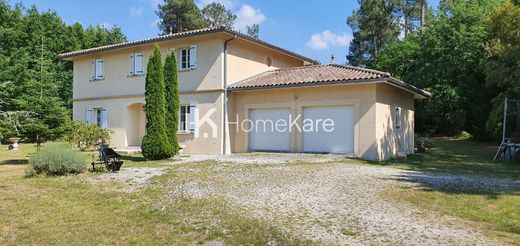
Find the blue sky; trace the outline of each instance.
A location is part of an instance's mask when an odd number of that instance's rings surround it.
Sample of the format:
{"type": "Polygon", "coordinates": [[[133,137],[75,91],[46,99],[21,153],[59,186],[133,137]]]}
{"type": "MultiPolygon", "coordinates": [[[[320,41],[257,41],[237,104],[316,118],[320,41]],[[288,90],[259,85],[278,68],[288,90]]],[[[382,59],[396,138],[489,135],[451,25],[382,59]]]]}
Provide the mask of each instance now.
{"type": "MultiPolygon", "coordinates": [[[[282,47],[313,58],[325,63],[329,63],[331,54],[335,55],[337,63],[344,63],[352,31],[346,24],[346,19],[358,5],[356,0],[333,1],[329,0],[207,0],[194,0],[200,8],[214,1],[222,3],[239,16],[235,27],[240,30],[244,29],[246,25],[260,23],[260,38],[282,47]]],[[[158,35],[159,31],[157,25],[156,6],[163,0],[25,0],[21,1],[11,0],[10,3],[22,2],[25,6],[36,5],[39,10],[55,10],[69,25],[78,22],[84,25],[91,25],[120,26],[129,40],[148,38],[158,35]]],[[[439,0],[428,0],[432,6],[436,6],[439,0]]]]}

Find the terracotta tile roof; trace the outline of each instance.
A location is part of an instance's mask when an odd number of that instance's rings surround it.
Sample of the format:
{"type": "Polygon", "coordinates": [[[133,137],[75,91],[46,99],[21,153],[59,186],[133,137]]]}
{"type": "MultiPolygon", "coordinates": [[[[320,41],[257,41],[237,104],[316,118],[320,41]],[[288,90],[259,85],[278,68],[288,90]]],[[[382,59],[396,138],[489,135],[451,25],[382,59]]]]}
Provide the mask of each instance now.
{"type": "Polygon", "coordinates": [[[368,69],[345,65],[329,64],[327,65],[314,65],[279,69],[265,72],[238,82],[228,86],[228,90],[232,91],[261,89],[304,86],[315,85],[363,83],[372,82],[386,82],[411,92],[422,97],[431,97],[430,93],[405,83],[392,77],[389,73],[368,69]]]}
{"type": "Polygon", "coordinates": [[[185,38],[204,35],[217,33],[221,32],[229,34],[231,36],[235,35],[239,38],[244,39],[257,44],[289,55],[302,60],[315,64],[320,64],[317,60],[304,56],[280,47],[270,43],[236,31],[223,27],[209,27],[211,28],[206,28],[171,34],[145,39],[98,47],[58,54],[57,59],[69,59],[78,56],[96,53],[106,51],[126,48],[136,46],[151,44],[164,41],[168,41],[185,38]]]}

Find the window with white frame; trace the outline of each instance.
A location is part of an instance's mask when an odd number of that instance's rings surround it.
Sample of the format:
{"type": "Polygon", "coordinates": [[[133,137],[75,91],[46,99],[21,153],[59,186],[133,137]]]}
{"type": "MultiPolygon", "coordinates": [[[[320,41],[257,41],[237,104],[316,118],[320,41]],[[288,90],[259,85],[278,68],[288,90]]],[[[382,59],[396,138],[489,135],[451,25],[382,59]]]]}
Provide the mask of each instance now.
{"type": "Polygon", "coordinates": [[[91,66],[91,80],[100,80],[104,79],[104,75],[103,60],[101,59],[96,59],[92,61],[91,66]]]}
{"type": "Polygon", "coordinates": [[[144,57],[142,53],[135,53],[130,56],[129,67],[129,72],[131,76],[138,75],[143,75],[144,73],[144,57]]]}
{"type": "Polygon", "coordinates": [[[185,105],[181,105],[183,106],[180,106],[179,116],[178,129],[179,132],[194,132],[197,125],[198,111],[197,107],[192,105],[191,106],[185,105]]]}
{"type": "Polygon", "coordinates": [[[401,119],[401,109],[400,107],[396,107],[395,110],[395,127],[398,129],[402,128],[401,127],[402,122],[401,119]]]}
{"type": "Polygon", "coordinates": [[[180,68],[178,69],[183,70],[195,69],[197,66],[197,49],[196,45],[192,45],[189,47],[183,48],[179,50],[180,63],[179,64],[180,68]]]}
{"type": "Polygon", "coordinates": [[[103,108],[89,108],[85,110],[85,122],[88,124],[94,124],[101,128],[106,129],[108,126],[108,114],[107,109],[103,108]]]}

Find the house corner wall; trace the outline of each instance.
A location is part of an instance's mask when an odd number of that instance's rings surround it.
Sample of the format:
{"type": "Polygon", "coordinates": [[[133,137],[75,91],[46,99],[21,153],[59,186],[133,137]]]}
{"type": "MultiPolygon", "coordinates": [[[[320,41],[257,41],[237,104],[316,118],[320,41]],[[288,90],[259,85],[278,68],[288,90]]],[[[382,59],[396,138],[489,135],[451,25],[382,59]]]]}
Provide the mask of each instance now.
{"type": "Polygon", "coordinates": [[[411,154],[414,152],[414,97],[412,93],[401,90],[393,86],[382,83],[376,85],[376,125],[375,129],[376,133],[376,144],[377,160],[383,160],[398,157],[398,153],[411,154]],[[396,116],[400,118],[401,124],[400,128],[397,128],[396,121],[396,116]],[[400,108],[400,114],[396,114],[396,108],[400,108]]]}

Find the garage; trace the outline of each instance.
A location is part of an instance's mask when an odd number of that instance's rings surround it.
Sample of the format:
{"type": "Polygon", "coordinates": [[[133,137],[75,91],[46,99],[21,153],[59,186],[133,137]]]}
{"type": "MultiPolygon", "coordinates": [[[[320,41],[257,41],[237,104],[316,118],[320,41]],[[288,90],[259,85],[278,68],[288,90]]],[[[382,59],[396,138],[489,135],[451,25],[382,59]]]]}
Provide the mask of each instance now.
{"type": "Polygon", "coordinates": [[[324,153],[354,153],[354,134],[353,111],[353,107],[349,106],[334,106],[332,107],[304,107],[303,109],[304,127],[307,121],[309,124],[313,124],[312,132],[308,126],[303,132],[303,152],[324,153]],[[329,127],[324,127],[324,122],[329,123],[329,127]],[[333,122],[333,127],[330,126],[330,122],[333,122]]]}
{"type": "Polygon", "coordinates": [[[277,130],[275,123],[279,120],[289,121],[290,109],[251,109],[249,112],[250,125],[249,138],[249,151],[273,151],[286,152],[290,151],[290,130],[280,131],[279,127],[277,130]]]}

